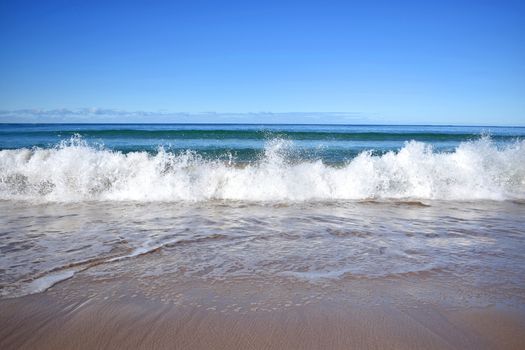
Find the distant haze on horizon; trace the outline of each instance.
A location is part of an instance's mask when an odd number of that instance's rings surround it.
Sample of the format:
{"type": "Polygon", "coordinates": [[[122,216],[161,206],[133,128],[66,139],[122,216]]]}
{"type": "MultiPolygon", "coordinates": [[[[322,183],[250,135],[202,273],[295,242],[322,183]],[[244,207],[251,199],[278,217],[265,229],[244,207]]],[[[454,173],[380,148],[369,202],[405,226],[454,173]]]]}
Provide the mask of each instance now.
{"type": "Polygon", "coordinates": [[[0,39],[2,46],[0,63],[0,123],[14,122],[43,123],[53,122],[234,123],[397,124],[508,125],[525,125],[525,3],[521,1],[268,1],[257,3],[237,1],[82,1],[78,0],[0,1],[0,39]]]}
{"type": "Polygon", "coordinates": [[[224,124],[302,124],[351,125],[435,125],[478,126],[508,126],[525,127],[525,122],[509,124],[499,122],[477,123],[446,122],[438,120],[430,121],[403,119],[390,120],[379,116],[356,113],[334,112],[261,112],[239,113],[202,112],[198,113],[178,112],[165,112],[131,111],[90,108],[80,108],[78,109],[60,109],[48,110],[30,109],[7,111],[0,111],[0,123],[25,123],[36,124],[40,123],[75,124],[103,124],[107,123],[124,124],[224,124]]]}

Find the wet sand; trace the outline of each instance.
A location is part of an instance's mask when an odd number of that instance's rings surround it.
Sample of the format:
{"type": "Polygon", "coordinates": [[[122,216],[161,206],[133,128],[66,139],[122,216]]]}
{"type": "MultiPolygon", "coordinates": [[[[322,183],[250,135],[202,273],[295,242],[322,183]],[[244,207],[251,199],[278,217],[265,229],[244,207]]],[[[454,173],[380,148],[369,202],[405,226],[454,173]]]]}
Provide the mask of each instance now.
{"type": "Polygon", "coordinates": [[[0,300],[0,349],[7,349],[423,349],[523,349],[525,345],[525,313],[522,308],[498,305],[450,307],[445,300],[428,302],[412,299],[408,294],[401,302],[395,295],[411,286],[396,281],[398,288],[386,289],[372,281],[365,281],[351,286],[355,293],[348,298],[338,298],[338,293],[326,293],[313,297],[301,297],[315,293],[300,286],[273,286],[271,291],[240,282],[233,290],[220,287],[198,287],[192,295],[190,286],[185,287],[193,297],[186,302],[149,298],[130,292],[128,281],[113,281],[82,286],[82,282],[72,280],[57,285],[47,292],[18,298],[0,300]],[[248,302],[257,294],[278,294],[285,304],[269,301],[248,302]],[[358,293],[381,295],[381,298],[360,298],[358,293]],[[90,290],[82,294],[83,287],[90,290]]]}

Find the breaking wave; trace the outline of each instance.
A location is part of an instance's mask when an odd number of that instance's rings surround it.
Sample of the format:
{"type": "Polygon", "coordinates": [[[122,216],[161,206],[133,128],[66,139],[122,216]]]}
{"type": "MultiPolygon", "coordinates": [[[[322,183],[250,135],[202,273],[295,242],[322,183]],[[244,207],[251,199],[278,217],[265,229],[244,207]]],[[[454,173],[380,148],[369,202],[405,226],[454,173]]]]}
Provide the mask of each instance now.
{"type": "Polygon", "coordinates": [[[402,199],[473,200],[483,199],[500,200],[525,198],[525,140],[519,140],[500,148],[487,136],[477,140],[462,143],[452,152],[435,152],[429,144],[413,141],[407,142],[399,151],[376,155],[371,152],[363,152],[340,166],[327,165],[320,160],[292,161],[293,142],[273,139],[267,143],[263,155],[249,164],[240,165],[232,161],[208,160],[191,151],[175,153],[161,149],[155,154],[144,152],[123,153],[89,145],[77,137],[52,149],[35,148],[0,151],[0,199],[68,202],[93,200],[116,201],[197,201],[220,200],[273,201],[322,201],[327,200],[402,199]]]}

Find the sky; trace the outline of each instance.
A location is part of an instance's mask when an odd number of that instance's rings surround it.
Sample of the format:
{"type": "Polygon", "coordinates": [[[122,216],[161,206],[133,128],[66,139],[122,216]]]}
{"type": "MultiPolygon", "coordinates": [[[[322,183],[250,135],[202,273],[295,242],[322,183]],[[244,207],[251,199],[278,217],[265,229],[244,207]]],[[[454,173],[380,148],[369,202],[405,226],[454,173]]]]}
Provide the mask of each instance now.
{"type": "Polygon", "coordinates": [[[0,122],[98,121],[125,122],[133,115],[134,121],[153,122],[162,121],[339,123],[525,125],[525,1],[372,1],[226,1],[131,1],[66,0],[26,1],[0,1],[0,122]]]}

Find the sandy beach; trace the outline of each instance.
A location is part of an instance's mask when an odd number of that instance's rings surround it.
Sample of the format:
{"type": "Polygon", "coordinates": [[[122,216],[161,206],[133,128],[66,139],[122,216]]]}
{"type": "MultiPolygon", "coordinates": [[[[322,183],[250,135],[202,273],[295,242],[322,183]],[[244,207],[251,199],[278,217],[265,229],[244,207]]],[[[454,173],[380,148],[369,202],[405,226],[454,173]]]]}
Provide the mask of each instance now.
{"type": "Polygon", "coordinates": [[[5,349],[344,349],[523,349],[525,342],[525,311],[520,307],[490,303],[485,306],[452,305],[447,297],[449,290],[436,288],[434,282],[421,277],[404,281],[353,281],[337,286],[322,286],[290,285],[257,281],[235,281],[210,285],[171,285],[178,293],[170,297],[157,290],[159,297],[146,296],[144,290],[160,289],[150,285],[142,289],[130,287],[133,281],[101,281],[88,284],[82,279],[70,280],[59,284],[44,293],[0,301],[0,348],[5,349]],[[424,298],[419,297],[413,292],[417,285],[420,293],[424,298]]]}

